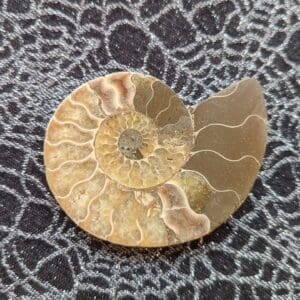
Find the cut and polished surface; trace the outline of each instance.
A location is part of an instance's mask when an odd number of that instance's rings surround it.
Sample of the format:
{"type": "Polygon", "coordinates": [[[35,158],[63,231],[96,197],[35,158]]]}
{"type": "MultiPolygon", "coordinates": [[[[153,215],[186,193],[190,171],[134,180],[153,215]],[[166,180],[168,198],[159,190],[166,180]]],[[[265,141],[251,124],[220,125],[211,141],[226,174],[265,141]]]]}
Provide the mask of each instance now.
{"type": "Polygon", "coordinates": [[[99,238],[126,246],[158,247],[171,245],[199,238],[206,235],[224,222],[244,201],[251,189],[261,165],[267,140],[267,117],[261,87],[255,79],[247,78],[222,91],[191,109],[187,108],[180,99],[170,88],[154,77],[131,72],[118,72],[87,82],[70,94],[59,106],[49,124],[44,145],[44,157],[48,184],[59,204],[75,223],[88,232],[99,238]]]}

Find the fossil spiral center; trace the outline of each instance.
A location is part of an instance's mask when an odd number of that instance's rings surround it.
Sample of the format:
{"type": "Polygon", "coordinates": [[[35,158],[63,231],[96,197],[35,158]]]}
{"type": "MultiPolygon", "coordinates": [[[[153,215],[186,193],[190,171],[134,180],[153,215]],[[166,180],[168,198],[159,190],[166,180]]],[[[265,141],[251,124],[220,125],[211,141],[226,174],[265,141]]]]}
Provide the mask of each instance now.
{"type": "Polygon", "coordinates": [[[130,159],[133,159],[138,160],[143,158],[143,155],[140,150],[141,147],[143,142],[143,138],[140,132],[137,130],[130,128],[125,130],[121,133],[121,134],[118,141],[118,147],[121,153],[126,157],[130,159]]]}
{"type": "Polygon", "coordinates": [[[144,114],[134,111],[128,111],[119,113],[104,119],[99,126],[94,142],[96,158],[102,171],[113,180],[122,185],[128,188],[139,189],[145,189],[154,187],[163,183],[174,175],[184,163],[190,146],[189,142],[185,142],[188,134],[173,130],[174,125],[165,126],[163,131],[158,125],[158,121],[144,114]]]}

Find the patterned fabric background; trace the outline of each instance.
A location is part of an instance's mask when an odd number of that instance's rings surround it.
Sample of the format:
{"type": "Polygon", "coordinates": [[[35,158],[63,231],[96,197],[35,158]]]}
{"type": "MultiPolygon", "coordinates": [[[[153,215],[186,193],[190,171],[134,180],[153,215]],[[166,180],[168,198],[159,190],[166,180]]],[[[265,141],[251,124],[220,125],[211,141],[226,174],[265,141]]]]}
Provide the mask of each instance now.
{"type": "Polygon", "coordinates": [[[300,78],[300,6],[298,0],[227,0],[205,1],[183,0],[82,1],[52,0],[0,0],[0,246],[0,299],[235,299],[300,299],[299,268],[300,238],[299,189],[300,171],[299,156],[300,78]],[[117,70],[132,70],[151,74],[163,80],[178,92],[187,104],[194,104],[245,76],[254,76],[264,85],[269,119],[269,142],[264,164],[253,190],[240,210],[224,225],[204,240],[170,248],[154,250],[130,249],[95,240],[74,226],[57,205],[46,184],[42,156],[45,128],[54,110],[66,95],[83,82],[117,70]]]}

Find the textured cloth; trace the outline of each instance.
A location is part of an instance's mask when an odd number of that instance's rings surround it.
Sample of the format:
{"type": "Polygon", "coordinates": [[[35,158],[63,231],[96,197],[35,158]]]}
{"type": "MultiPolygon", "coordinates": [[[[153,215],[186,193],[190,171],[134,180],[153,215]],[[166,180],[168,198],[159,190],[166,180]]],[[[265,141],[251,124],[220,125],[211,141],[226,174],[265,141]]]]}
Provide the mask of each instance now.
{"type": "Polygon", "coordinates": [[[299,255],[300,251],[299,210],[299,103],[300,25],[299,21],[300,7],[298,0],[230,0],[204,1],[182,0],[82,1],[50,0],[0,0],[0,252],[0,299],[250,299],[299,299],[299,255]],[[202,242],[197,241],[174,247],[153,250],[124,248],[94,239],[75,226],[65,215],[55,201],[46,184],[43,163],[43,143],[46,126],[57,105],[75,88],[86,81],[118,70],[130,70],[154,75],[166,82],[183,98],[186,104],[195,104],[245,76],[255,76],[264,87],[269,119],[269,141],[263,167],[252,191],[247,200],[233,217],[202,242]]]}

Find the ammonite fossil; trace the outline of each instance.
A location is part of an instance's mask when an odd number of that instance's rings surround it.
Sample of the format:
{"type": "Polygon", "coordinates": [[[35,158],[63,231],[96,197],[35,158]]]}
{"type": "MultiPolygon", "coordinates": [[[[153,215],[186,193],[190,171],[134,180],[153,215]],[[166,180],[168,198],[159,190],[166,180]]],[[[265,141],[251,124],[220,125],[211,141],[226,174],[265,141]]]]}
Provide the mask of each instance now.
{"type": "Polygon", "coordinates": [[[44,157],[48,184],[56,199],[68,216],[84,230],[101,239],[128,246],[155,247],[167,246],[199,238],[209,233],[225,221],[244,201],[251,189],[261,165],[267,140],[267,117],[261,87],[255,79],[247,78],[229,87],[194,107],[186,107],[178,96],[166,85],[154,77],[131,72],[119,72],[95,79],[84,84],[71,93],[58,107],[48,126],[44,147],[44,157]]]}

